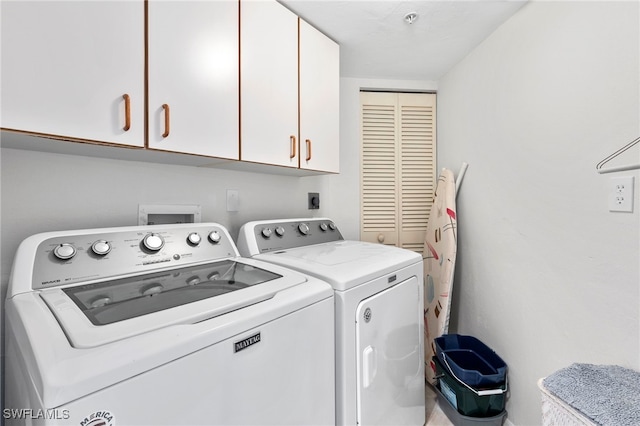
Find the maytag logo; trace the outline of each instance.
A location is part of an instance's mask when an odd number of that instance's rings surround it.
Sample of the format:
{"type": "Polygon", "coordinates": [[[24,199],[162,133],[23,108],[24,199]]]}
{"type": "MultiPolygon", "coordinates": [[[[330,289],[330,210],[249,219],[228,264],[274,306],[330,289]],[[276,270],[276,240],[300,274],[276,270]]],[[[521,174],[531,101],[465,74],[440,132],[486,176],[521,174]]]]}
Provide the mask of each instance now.
{"type": "Polygon", "coordinates": [[[260,342],[261,341],[261,337],[260,332],[256,334],[251,336],[240,341],[234,343],[234,352],[237,352],[236,353],[249,347],[260,342]]]}

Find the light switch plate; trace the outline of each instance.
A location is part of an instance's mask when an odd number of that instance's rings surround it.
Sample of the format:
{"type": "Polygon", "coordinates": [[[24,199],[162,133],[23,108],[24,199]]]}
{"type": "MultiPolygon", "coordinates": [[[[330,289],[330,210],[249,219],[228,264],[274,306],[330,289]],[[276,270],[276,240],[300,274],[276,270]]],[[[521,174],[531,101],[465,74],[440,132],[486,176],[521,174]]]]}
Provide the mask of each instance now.
{"type": "Polygon", "coordinates": [[[238,190],[229,190],[228,188],[227,193],[227,212],[237,212],[239,209],[239,194],[238,190]]]}

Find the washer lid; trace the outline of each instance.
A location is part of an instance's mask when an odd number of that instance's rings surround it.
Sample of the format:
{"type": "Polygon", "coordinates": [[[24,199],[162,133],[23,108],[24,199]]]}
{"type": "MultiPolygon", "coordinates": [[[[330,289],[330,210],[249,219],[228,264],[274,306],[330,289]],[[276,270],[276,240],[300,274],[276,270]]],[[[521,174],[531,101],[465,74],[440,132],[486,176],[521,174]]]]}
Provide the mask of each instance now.
{"type": "Polygon", "coordinates": [[[307,281],[303,276],[296,274],[283,275],[235,260],[222,261],[90,284],[42,291],[41,296],[58,320],[71,344],[77,348],[93,347],[170,325],[192,323],[212,318],[272,298],[277,292],[307,281]]]}
{"type": "Polygon", "coordinates": [[[287,250],[257,255],[254,258],[288,267],[311,275],[330,283],[335,290],[343,291],[384,275],[391,274],[400,269],[421,261],[421,256],[415,252],[391,246],[358,241],[344,240],[308,246],[287,250]]]}

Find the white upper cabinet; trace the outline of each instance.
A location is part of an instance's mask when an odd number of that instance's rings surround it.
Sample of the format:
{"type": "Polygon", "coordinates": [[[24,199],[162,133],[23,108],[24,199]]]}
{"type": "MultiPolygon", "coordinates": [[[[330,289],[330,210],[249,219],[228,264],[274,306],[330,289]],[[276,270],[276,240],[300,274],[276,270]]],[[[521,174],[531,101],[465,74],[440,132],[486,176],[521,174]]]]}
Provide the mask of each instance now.
{"type": "Polygon", "coordinates": [[[142,147],[144,143],[144,7],[143,1],[108,2],[56,1],[3,1],[1,15],[1,57],[2,63],[1,82],[1,128],[43,134],[65,139],[94,141],[142,147]]]}
{"type": "Polygon", "coordinates": [[[299,34],[300,52],[300,140],[301,157],[300,167],[305,169],[318,170],[339,173],[339,45],[321,33],[306,22],[300,19],[300,30],[299,34]]]}
{"type": "Polygon", "coordinates": [[[323,172],[339,172],[339,46],[276,1],[241,1],[241,160],[323,172]]]}
{"type": "Polygon", "coordinates": [[[148,148],[232,159],[239,159],[239,79],[238,2],[233,0],[203,1],[169,1],[151,0],[148,5],[148,51],[149,119],[148,148]]]}
{"type": "MultiPolygon", "coordinates": [[[[142,159],[162,158],[169,162],[192,158],[198,163],[222,164],[246,170],[257,169],[282,172],[297,175],[339,172],[339,46],[275,0],[228,0],[37,1],[2,1],[1,25],[1,105],[0,128],[12,137],[11,147],[27,147],[23,135],[36,140],[40,149],[55,151],[59,147],[46,138],[130,147],[144,148],[142,159]],[[172,153],[193,154],[180,157],[172,153]]],[[[110,156],[109,150],[94,148],[96,155],[110,156]]]]}
{"type": "Polygon", "coordinates": [[[298,42],[297,38],[298,24],[298,17],[290,11],[275,1],[242,1],[241,2],[241,124],[241,160],[298,168],[298,42]]]}

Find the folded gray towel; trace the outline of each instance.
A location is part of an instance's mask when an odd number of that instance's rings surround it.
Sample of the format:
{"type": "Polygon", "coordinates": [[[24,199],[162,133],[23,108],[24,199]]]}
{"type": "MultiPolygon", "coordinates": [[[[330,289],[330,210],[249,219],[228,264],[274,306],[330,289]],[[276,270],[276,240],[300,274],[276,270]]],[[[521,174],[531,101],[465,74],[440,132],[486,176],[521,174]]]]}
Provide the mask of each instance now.
{"type": "Polygon", "coordinates": [[[604,365],[581,364],[577,363],[551,374],[543,380],[545,388],[559,398],[592,419],[597,423],[604,426],[640,425],[640,372],[618,366],[604,365]]]}

